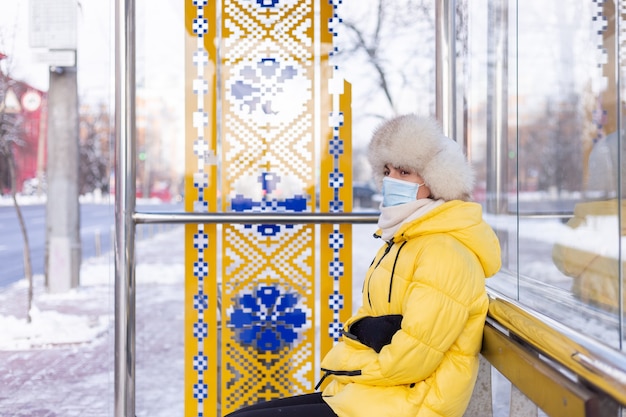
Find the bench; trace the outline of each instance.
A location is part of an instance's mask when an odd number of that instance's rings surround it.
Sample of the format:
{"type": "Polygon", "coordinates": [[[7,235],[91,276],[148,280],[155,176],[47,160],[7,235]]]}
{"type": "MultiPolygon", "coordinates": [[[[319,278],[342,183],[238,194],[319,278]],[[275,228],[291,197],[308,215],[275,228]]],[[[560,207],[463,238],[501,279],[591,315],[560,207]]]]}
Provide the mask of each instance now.
{"type": "Polygon", "coordinates": [[[539,415],[576,417],[591,416],[617,416],[621,407],[626,407],[626,359],[623,354],[554,323],[549,318],[528,310],[506,297],[490,292],[490,307],[484,330],[478,379],[465,417],[485,417],[494,416],[494,403],[502,405],[501,396],[495,399],[496,390],[502,393],[502,384],[510,391],[509,410],[504,414],[511,417],[526,417],[539,415]],[[493,382],[493,367],[509,381],[511,385],[493,382]]]}

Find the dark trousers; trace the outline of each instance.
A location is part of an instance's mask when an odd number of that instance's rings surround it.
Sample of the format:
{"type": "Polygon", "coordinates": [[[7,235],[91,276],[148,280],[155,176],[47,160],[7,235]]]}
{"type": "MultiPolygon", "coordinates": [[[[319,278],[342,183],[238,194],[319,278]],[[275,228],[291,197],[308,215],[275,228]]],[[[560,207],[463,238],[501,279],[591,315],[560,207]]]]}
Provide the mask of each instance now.
{"type": "Polygon", "coordinates": [[[338,417],[323,400],[320,392],[308,394],[269,401],[242,408],[226,416],[227,417],[338,417]]]}

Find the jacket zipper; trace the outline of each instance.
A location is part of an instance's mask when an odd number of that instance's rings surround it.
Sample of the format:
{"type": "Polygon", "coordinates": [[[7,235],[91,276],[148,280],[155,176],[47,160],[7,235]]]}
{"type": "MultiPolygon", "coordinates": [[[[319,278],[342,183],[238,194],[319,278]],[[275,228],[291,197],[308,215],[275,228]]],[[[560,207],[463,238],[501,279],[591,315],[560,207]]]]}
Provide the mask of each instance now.
{"type": "Polygon", "coordinates": [[[398,250],[392,269],[391,274],[389,287],[388,302],[389,303],[391,302],[391,298],[393,281],[396,265],[398,259],[400,254],[400,252],[404,246],[408,241],[404,241],[398,250]]]}
{"type": "Polygon", "coordinates": [[[371,274],[367,281],[368,281],[368,300],[370,307],[372,307],[370,291],[371,279],[371,277],[374,271],[380,264],[383,258],[388,254],[392,247],[394,242],[392,240],[387,243],[387,246],[385,250],[385,251],[381,257],[378,261],[371,274]]]}
{"type": "Polygon", "coordinates": [[[336,371],[330,370],[323,368],[320,369],[325,372],[321,379],[320,380],[316,385],[314,389],[315,390],[317,391],[318,389],[327,377],[331,375],[344,376],[359,376],[363,373],[362,372],[361,370],[349,371],[336,371]]]}

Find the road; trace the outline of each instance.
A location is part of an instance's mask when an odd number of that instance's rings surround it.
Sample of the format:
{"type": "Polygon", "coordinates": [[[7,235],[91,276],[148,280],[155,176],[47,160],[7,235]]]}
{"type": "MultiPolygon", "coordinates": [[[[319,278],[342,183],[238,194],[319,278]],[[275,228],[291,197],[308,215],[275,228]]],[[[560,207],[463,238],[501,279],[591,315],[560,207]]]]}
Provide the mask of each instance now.
{"type": "MultiPolygon", "coordinates": [[[[80,217],[82,254],[83,260],[112,250],[114,231],[115,208],[113,204],[80,204],[80,217]]],[[[12,205],[0,206],[0,272],[0,288],[24,278],[24,259],[23,254],[24,244],[16,212],[12,205]]],[[[33,268],[33,274],[43,274],[44,270],[45,247],[46,209],[45,204],[19,206],[25,219],[29,242],[31,259],[33,268]]],[[[141,205],[137,204],[137,211],[182,211],[182,205],[177,204],[141,205]]],[[[155,226],[149,225],[139,225],[137,232],[137,238],[153,232],[147,228],[155,226]]]]}

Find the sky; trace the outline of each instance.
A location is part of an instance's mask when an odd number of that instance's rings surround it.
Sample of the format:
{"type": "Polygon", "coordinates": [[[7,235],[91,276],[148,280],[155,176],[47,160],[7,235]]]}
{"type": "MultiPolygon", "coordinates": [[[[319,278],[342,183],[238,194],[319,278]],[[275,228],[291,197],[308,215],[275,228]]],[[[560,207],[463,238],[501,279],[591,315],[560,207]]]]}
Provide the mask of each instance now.
{"type": "Polygon", "coordinates": [[[0,0],[0,7],[3,11],[0,14],[0,51],[9,56],[11,63],[8,72],[15,78],[26,82],[39,89],[47,90],[48,84],[48,70],[45,64],[37,62],[34,56],[34,51],[29,44],[29,28],[28,24],[29,18],[29,1],[0,0]]]}
{"type": "MultiPolygon", "coordinates": [[[[113,45],[111,37],[113,32],[110,25],[113,14],[112,6],[114,2],[91,0],[79,0],[80,6],[77,13],[77,51],[79,74],[79,92],[84,93],[90,91],[106,97],[109,93],[112,80],[109,76],[111,69],[113,45]]],[[[14,78],[28,83],[39,89],[47,90],[49,82],[48,64],[38,60],[37,55],[47,50],[40,48],[32,48],[30,42],[31,23],[29,16],[30,1],[0,0],[2,12],[0,16],[0,47],[12,60],[10,72],[14,78]]]]}
{"type": "MultiPolygon", "coordinates": [[[[152,94],[169,97],[182,104],[184,60],[182,44],[183,31],[182,24],[184,11],[177,0],[138,0],[136,4],[137,37],[138,82],[150,88],[152,94]]],[[[77,0],[79,5],[77,16],[78,72],[79,94],[84,101],[112,100],[114,80],[114,2],[98,0],[77,0]]],[[[551,78],[560,75],[562,71],[545,70],[546,66],[554,66],[554,58],[562,56],[557,47],[562,43],[557,36],[556,23],[548,18],[556,13],[542,13],[546,7],[543,2],[525,2],[523,10],[519,15],[520,34],[523,38],[515,40],[516,32],[512,29],[510,34],[512,42],[519,42],[519,54],[532,54],[533,58],[521,58],[520,65],[529,62],[523,67],[518,81],[521,95],[545,94],[548,87],[556,88],[558,83],[551,78]],[[542,56],[543,61],[537,61],[537,54],[542,56]],[[550,49],[544,45],[554,45],[550,49]],[[534,25],[540,25],[540,31],[534,25]]],[[[15,78],[25,81],[40,89],[46,90],[48,85],[48,66],[34,57],[43,50],[29,47],[29,6],[31,2],[45,0],[0,0],[0,51],[9,55],[13,62],[11,70],[15,78]]],[[[582,62],[585,57],[596,57],[584,52],[590,48],[588,41],[576,40],[572,45],[577,62],[582,62]]],[[[355,126],[354,141],[367,140],[373,124],[357,119],[368,126],[355,126]]],[[[476,43],[472,53],[481,54],[485,43],[484,32],[474,28],[472,36],[476,43]]],[[[577,82],[584,82],[590,77],[586,71],[591,64],[575,65],[577,82]]],[[[371,89],[357,79],[349,79],[355,86],[354,96],[371,89]]],[[[574,34],[578,37],[589,32],[591,23],[589,17],[586,25],[573,25],[577,30],[574,34]]],[[[485,10],[473,16],[476,25],[484,27],[485,10]]],[[[472,70],[476,74],[483,72],[484,61],[479,57],[472,61],[481,67],[472,70]]],[[[341,70],[348,78],[352,78],[356,68],[349,69],[346,62],[341,70]]],[[[476,76],[473,81],[478,87],[471,92],[484,91],[481,84],[484,80],[476,76]]],[[[407,105],[401,111],[425,111],[412,105],[407,105]]],[[[566,8],[581,13],[589,11],[578,4],[578,9],[566,8]]],[[[341,8],[342,13],[350,13],[350,5],[346,4],[341,8]]],[[[374,109],[381,111],[382,103],[378,103],[374,109]]],[[[370,68],[359,62],[359,67],[370,68]]],[[[566,27],[566,22],[557,27],[566,27]]],[[[359,115],[359,109],[355,109],[355,114],[359,115]]],[[[512,19],[516,17],[511,10],[512,19]]]]}
{"type": "MultiPolygon", "coordinates": [[[[160,141],[161,159],[170,163],[171,183],[179,183],[184,171],[184,93],[184,41],[184,9],[178,0],[140,0],[135,3],[135,56],[136,97],[145,98],[146,108],[142,111],[152,111],[159,115],[166,113],[171,115],[164,124],[159,136],[150,140],[160,141]]],[[[98,108],[102,105],[112,113],[115,106],[115,2],[106,0],[78,0],[76,35],[77,49],[77,82],[79,105],[87,105],[98,108]]],[[[58,0],[0,0],[0,51],[9,56],[9,60],[0,61],[0,68],[14,78],[47,92],[49,84],[49,63],[42,62],[38,59],[47,49],[31,47],[30,39],[31,23],[29,7],[32,1],[52,3],[58,0]]]]}
{"type": "MultiPolygon", "coordinates": [[[[183,48],[180,47],[183,37],[183,23],[182,16],[184,12],[177,1],[171,0],[136,1],[136,44],[137,62],[137,78],[149,87],[157,90],[164,90],[164,94],[171,94],[171,88],[182,90],[183,48]]],[[[98,0],[78,0],[77,25],[77,60],[79,96],[84,100],[93,101],[104,101],[113,99],[115,53],[114,48],[115,2],[98,0]]],[[[39,89],[47,90],[49,82],[49,72],[47,63],[39,61],[37,57],[47,50],[40,48],[32,48],[29,41],[31,26],[29,15],[29,6],[32,0],[0,0],[0,50],[12,59],[10,72],[14,78],[26,82],[39,89]]],[[[181,96],[176,100],[182,100],[181,96]]]]}

